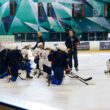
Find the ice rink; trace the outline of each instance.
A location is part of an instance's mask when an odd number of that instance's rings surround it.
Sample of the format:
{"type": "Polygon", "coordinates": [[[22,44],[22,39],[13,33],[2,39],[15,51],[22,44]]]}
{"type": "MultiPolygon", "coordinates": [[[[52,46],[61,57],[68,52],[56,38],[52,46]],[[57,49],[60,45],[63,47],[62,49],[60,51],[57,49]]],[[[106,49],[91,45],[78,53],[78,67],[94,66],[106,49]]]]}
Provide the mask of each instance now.
{"type": "MultiPolygon", "coordinates": [[[[24,80],[18,79],[16,83],[7,83],[5,79],[0,80],[0,101],[4,101],[8,103],[13,104],[30,109],[35,110],[83,110],[110,110],[110,77],[109,75],[105,75],[104,71],[106,68],[106,61],[110,58],[110,54],[109,52],[101,53],[103,52],[100,52],[96,53],[80,53],[78,54],[79,62],[79,71],[76,73],[84,78],[92,76],[94,78],[88,82],[93,83],[94,83],[94,85],[90,85],[88,86],[76,79],[70,79],[67,75],[64,79],[63,85],[59,86],[51,85],[50,88],[47,84],[45,78],[41,76],[39,79],[35,76],[33,80],[24,80]]],[[[73,67],[73,72],[75,72],[73,67]]]]}

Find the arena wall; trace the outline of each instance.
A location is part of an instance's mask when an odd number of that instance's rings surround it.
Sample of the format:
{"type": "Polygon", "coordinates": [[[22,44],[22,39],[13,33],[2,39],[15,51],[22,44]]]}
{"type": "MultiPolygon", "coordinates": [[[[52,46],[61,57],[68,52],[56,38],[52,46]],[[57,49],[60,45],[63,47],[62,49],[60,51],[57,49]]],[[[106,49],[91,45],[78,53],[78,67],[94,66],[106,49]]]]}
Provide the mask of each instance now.
{"type": "MultiPolygon", "coordinates": [[[[90,51],[105,50],[110,50],[110,41],[81,41],[78,46],[78,50],[85,51],[90,51]]],[[[9,37],[8,40],[5,40],[5,38],[3,42],[1,39],[0,46],[0,50],[4,49],[6,45],[11,45],[11,46],[15,45],[18,46],[19,50],[20,49],[24,46],[27,45],[31,45],[32,48],[36,43],[37,42],[14,42],[14,40],[11,36],[9,40],[9,37]]],[[[56,47],[57,45],[62,44],[66,44],[63,42],[46,42],[45,45],[49,45],[52,46],[52,45],[56,47]]]]}

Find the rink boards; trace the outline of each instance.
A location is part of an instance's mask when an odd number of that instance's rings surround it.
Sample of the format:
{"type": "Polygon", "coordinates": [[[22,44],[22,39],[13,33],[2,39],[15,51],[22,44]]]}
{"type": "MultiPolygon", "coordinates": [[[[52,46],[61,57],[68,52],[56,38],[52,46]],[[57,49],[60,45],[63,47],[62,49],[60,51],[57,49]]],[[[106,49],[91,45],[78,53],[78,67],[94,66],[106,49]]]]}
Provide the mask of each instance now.
{"type": "MultiPolygon", "coordinates": [[[[87,41],[81,41],[78,46],[79,47],[77,47],[79,51],[92,51],[90,52],[95,51],[99,51],[102,52],[100,51],[105,52],[104,50],[110,50],[110,41],[91,41],[87,42],[89,41],[85,42],[87,41]]],[[[32,48],[36,43],[37,42],[15,42],[9,41],[11,42],[7,41],[5,42],[0,42],[0,50],[4,49],[6,45],[14,45],[18,46],[18,47],[20,50],[23,46],[27,45],[31,45],[32,48]]],[[[55,47],[59,45],[60,44],[66,45],[65,44],[65,42],[45,42],[45,45],[54,46],[55,47]]]]}

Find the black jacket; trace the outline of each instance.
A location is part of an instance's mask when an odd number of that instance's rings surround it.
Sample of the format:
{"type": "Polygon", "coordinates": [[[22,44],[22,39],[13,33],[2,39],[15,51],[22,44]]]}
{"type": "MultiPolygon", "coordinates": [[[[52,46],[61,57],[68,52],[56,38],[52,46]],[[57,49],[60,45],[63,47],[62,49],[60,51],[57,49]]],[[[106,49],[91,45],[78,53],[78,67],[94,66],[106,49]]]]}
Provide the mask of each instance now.
{"type": "Polygon", "coordinates": [[[65,69],[68,68],[67,61],[67,54],[65,52],[56,51],[52,52],[51,54],[49,54],[48,58],[50,62],[53,58],[54,59],[53,66],[53,68],[57,67],[61,67],[65,69]]]}
{"type": "Polygon", "coordinates": [[[17,50],[12,50],[9,52],[8,53],[7,58],[8,62],[7,62],[9,66],[11,66],[16,63],[19,62],[20,62],[24,59],[23,58],[22,54],[20,50],[16,49],[17,50]]]}
{"type": "Polygon", "coordinates": [[[75,46],[75,43],[78,43],[79,41],[77,37],[73,36],[71,38],[69,35],[65,42],[66,47],[71,49],[72,50],[77,49],[77,46],[75,46]]]}
{"type": "Polygon", "coordinates": [[[44,46],[45,44],[44,38],[40,37],[38,37],[36,44],[33,48],[34,49],[39,45],[37,44],[41,42],[42,43],[43,43],[44,46]]]}
{"type": "Polygon", "coordinates": [[[8,53],[11,51],[8,49],[4,49],[0,52],[0,56],[1,62],[0,63],[8,65],[7,64],[8,61],[7,60],[8,53]]]}

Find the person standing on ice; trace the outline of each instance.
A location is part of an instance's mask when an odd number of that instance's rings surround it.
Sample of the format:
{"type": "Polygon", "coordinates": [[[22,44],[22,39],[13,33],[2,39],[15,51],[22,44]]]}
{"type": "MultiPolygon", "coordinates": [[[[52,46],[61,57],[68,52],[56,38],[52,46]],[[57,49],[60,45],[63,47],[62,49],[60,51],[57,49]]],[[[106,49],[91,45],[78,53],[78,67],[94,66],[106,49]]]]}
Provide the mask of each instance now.
{"type": "Polygon", "coordinates": [[[67,48],[69,53],[68,52],[68,57],[69,59],[68,64],[71,71],[72,69],[72,65],[73,67],[72,60],[72,56],[74,60],[74,67],[77,72],[78,70],[78,64],[77,51],[77,46],[79,41],[78,38],[74,35],[74,33],[75,35],[74,30],[70,29],[69,31],[69,35],[66,40],[65,43],[65,44],[67,48]]]}
{"type": "Polygon", "coordinates": [[[38,43],[43,43],[43,47],[45,45],[45,41],[43,37],[42,36],[42,32],[38,32],[38,38],[35,46],[32,48],[34,50],[37,46],[38,48],[38,43]]]}

